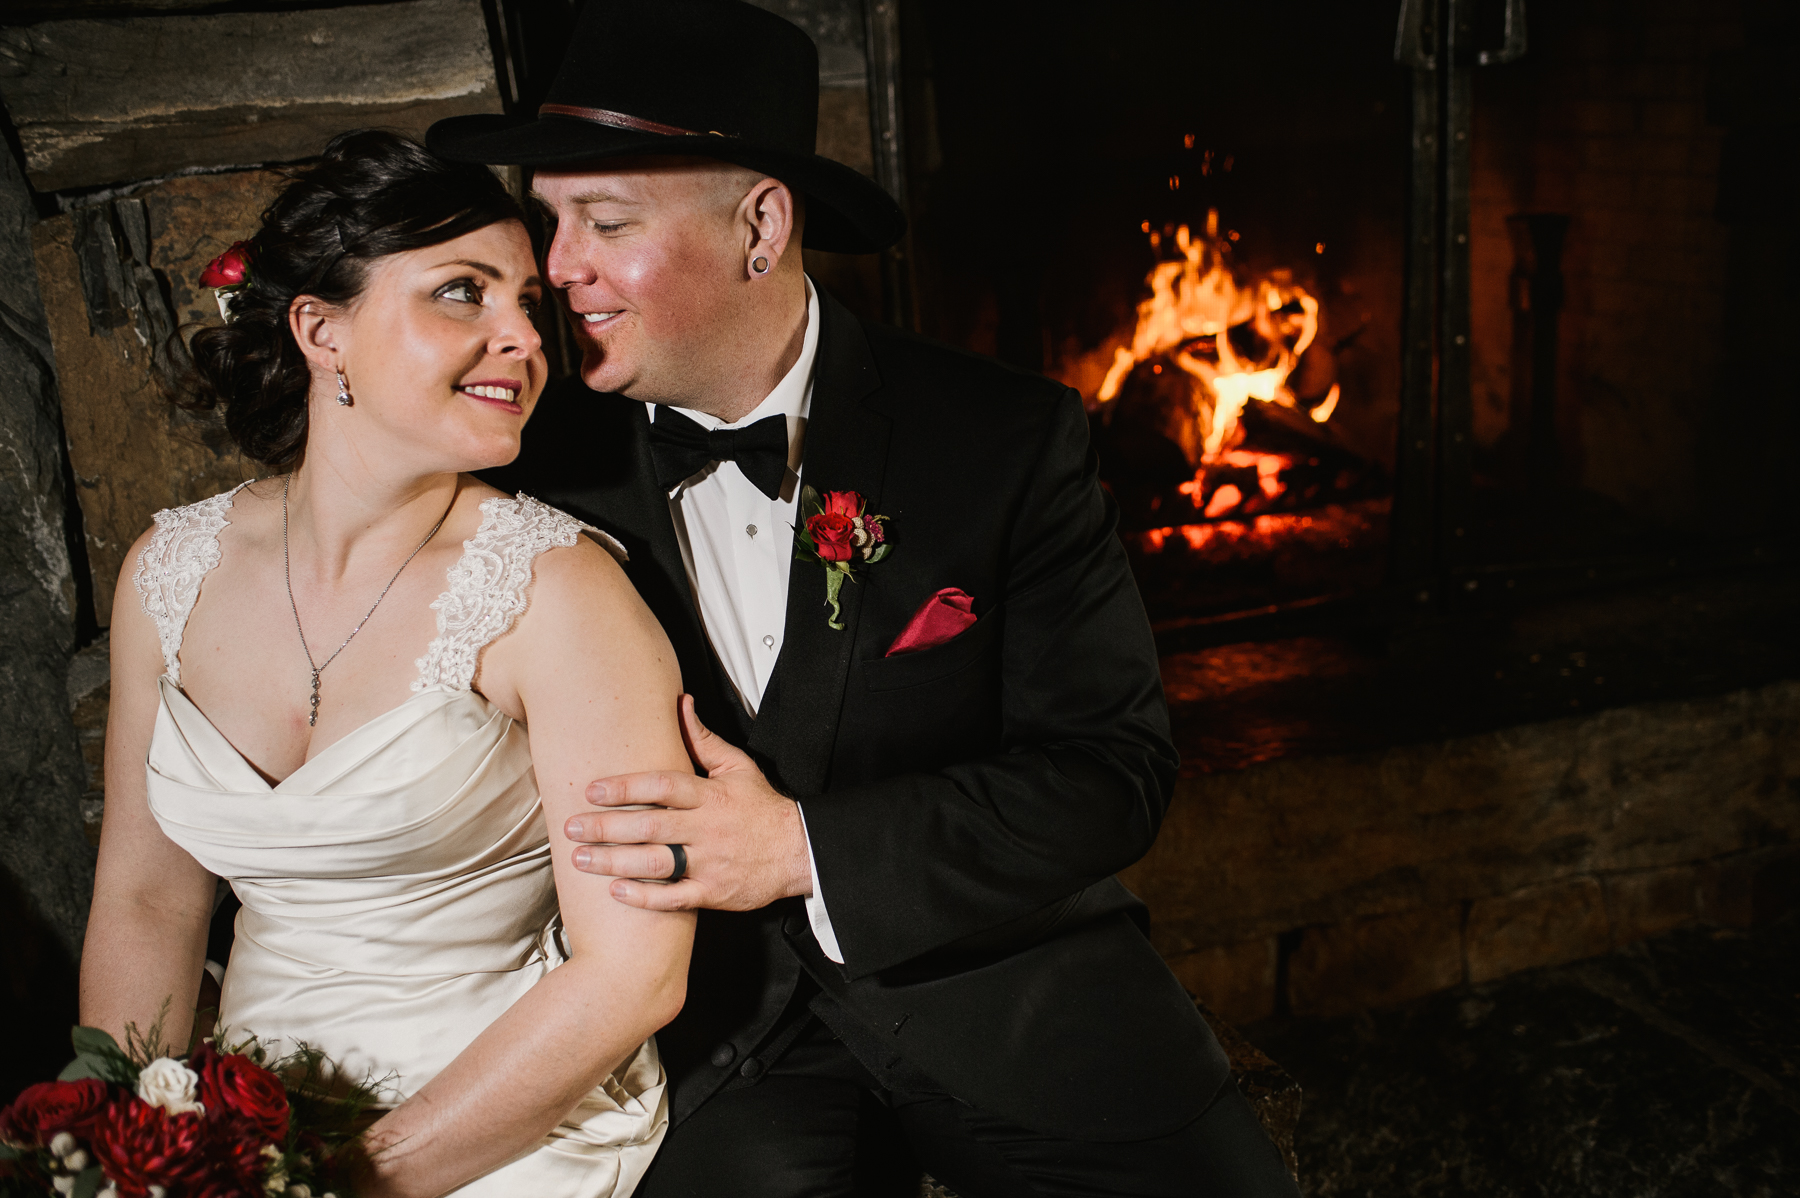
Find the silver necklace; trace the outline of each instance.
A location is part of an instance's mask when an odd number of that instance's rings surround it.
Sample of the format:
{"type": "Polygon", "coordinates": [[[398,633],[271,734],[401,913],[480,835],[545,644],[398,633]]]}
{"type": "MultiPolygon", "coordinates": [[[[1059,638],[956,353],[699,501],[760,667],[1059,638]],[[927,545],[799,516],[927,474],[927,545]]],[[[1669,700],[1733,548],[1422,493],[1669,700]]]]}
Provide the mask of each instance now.
{"type": "Polygon", "coordinates": [[[455,490],[443,514],[427,535],[405,560],[343,643],[321,664],[315,664],[306,641],[292,590],[289,545],[288,497],[292,479],[290,475],[284,482],[283,499],[283,534],[284,576],[297,631],[311,671],[311,689],[308,727],[315,727],[320,701],[320,675],[336,658],[364,626],[406,567],[440,530],[456,500],[455,490]]]}

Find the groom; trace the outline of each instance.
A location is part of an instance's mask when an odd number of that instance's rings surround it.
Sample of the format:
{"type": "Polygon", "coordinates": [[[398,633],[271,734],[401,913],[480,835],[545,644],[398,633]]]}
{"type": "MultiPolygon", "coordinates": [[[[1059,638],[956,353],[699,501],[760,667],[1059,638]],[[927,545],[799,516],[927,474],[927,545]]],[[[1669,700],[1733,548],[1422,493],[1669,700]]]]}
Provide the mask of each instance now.
{"type": "Polygon", "coordinates": [[[597,780],[569,829],[580,868],[614,877],[614,899],[639,906],[702,908],[684,1013],[657,1037],[672,1084],[672,1131],[640,1193],[648,1197],[882,1194],[876,1147],[897,1128],[916,1163],[965,1195],[1297,1193],[1234,1084],[1218,1044],[1144,936],[1144,909],[1111,875],[1144,854],[1159,829],[1176,767],[1149,629],[1096,474],[1079,396],[1040,378],[859,320],[805,278],[799,247],[871,253],[899,239],[905,219],[884,192],[852,169],[814,155],[818,64],[811,40],[789,22],[737,0],[589,0],[548,101],[530,122],[467,116],[436,124],[428,144],[445,157],[534,167],[533,194],[556,229],[544,263],[584,351],[580,379],[546,395],[501,486],[521,488],[608,531],[629,549],[628,574],[667,630],[693,701],[682,713],[701,777],[645,775],[597,780]]]}

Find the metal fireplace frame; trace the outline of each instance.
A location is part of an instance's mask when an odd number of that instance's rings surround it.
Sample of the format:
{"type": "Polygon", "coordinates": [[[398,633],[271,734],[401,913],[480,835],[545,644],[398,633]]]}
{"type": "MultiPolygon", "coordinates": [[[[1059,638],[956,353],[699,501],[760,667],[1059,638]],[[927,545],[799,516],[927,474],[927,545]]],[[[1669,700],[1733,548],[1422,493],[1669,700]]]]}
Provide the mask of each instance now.
{"type": "Polygon", "coordinates": [[[1470,565],[1473,414],[1471,393],[1470,180],[1474,73],[1477,68],[1516,60],[1527,51],[1525,0],[1505,0],[1503,45],[1485,50],[1474,45],[1474,0],[1403,0],[1396,40],[1395,60],[1412,71],[1412,125],[1407,246],[1402,331],[1403,360],[1393,505],[1390,529],[1390,580],[1402,600],[1432,611],[1444,606],[1458,569],[1470,565]]]}

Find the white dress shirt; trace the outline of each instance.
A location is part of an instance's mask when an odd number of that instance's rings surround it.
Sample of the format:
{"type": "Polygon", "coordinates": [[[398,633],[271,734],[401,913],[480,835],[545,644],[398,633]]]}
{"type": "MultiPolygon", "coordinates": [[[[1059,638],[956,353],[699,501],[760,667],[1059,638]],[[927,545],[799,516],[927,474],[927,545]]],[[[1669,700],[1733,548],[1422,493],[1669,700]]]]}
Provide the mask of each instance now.
{"type": "MultiPolygon", "coordinates": [[[[671,517],[705,632],[745,709],[755,717],[783,645],[789,576],[792,568],[805,430],[810,408],[819,325],[819,302],[807,279],[807,323],[800,357],[765,399],[746,416],[730,425],[704,412],[675,408],[705,429],[741,429],[773,415],[786,416],[789,440],[788,468],[778,497],[772,500],[747,479],[734,462],[716,462],[677,485],[668,495],[671,517]]],[[[827,957],[841,964],[843,958],[825,906],[808,837],[812,889],[805,903],[814,935],[827,957]]],[[[649,418],[654,422],[659,407],[650,405],[649,418]]]]}

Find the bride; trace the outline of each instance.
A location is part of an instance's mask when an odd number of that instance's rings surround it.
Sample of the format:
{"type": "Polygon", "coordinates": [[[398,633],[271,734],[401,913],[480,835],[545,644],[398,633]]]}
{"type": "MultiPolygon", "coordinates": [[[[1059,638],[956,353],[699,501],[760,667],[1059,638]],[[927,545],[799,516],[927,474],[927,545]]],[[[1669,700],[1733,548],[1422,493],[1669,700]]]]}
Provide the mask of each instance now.
{"type": "Polygon", "coordinates": [[[82,1022],[120,1034],[128,1022],[147,1029],[167,1003],[166,1040],[187,1042],[217,877],[228,879],[243,903],[221,1001],[220,1026],[287,1047],[304,1040],[354,1075],[391,1079],[395,1104],[367,1133],[380,1195],[629,1195],[667,1129],[664,1078],[651,1035],[683,1005],[692,916],[644,911],[611,900],[606,879],[574,871],[561,829],[589,778],[691,767],[678,730],[679,673],[665,636],[608,552],[563,512],[483,486],[465,472],[511,461],[547,371],[531,316],[543,289],[517,205],[485,167],[447,164],[394,134],[344,134],[272,204],[249,248],[249,284],[233,298],[230,325],[194,336],[197,406],[223,406],[227,428],[244,453],[281,473],[158,517],[128,557],[112,632],[113,691],[106,757],[108,803],[81,980],[82,1022]]]}

